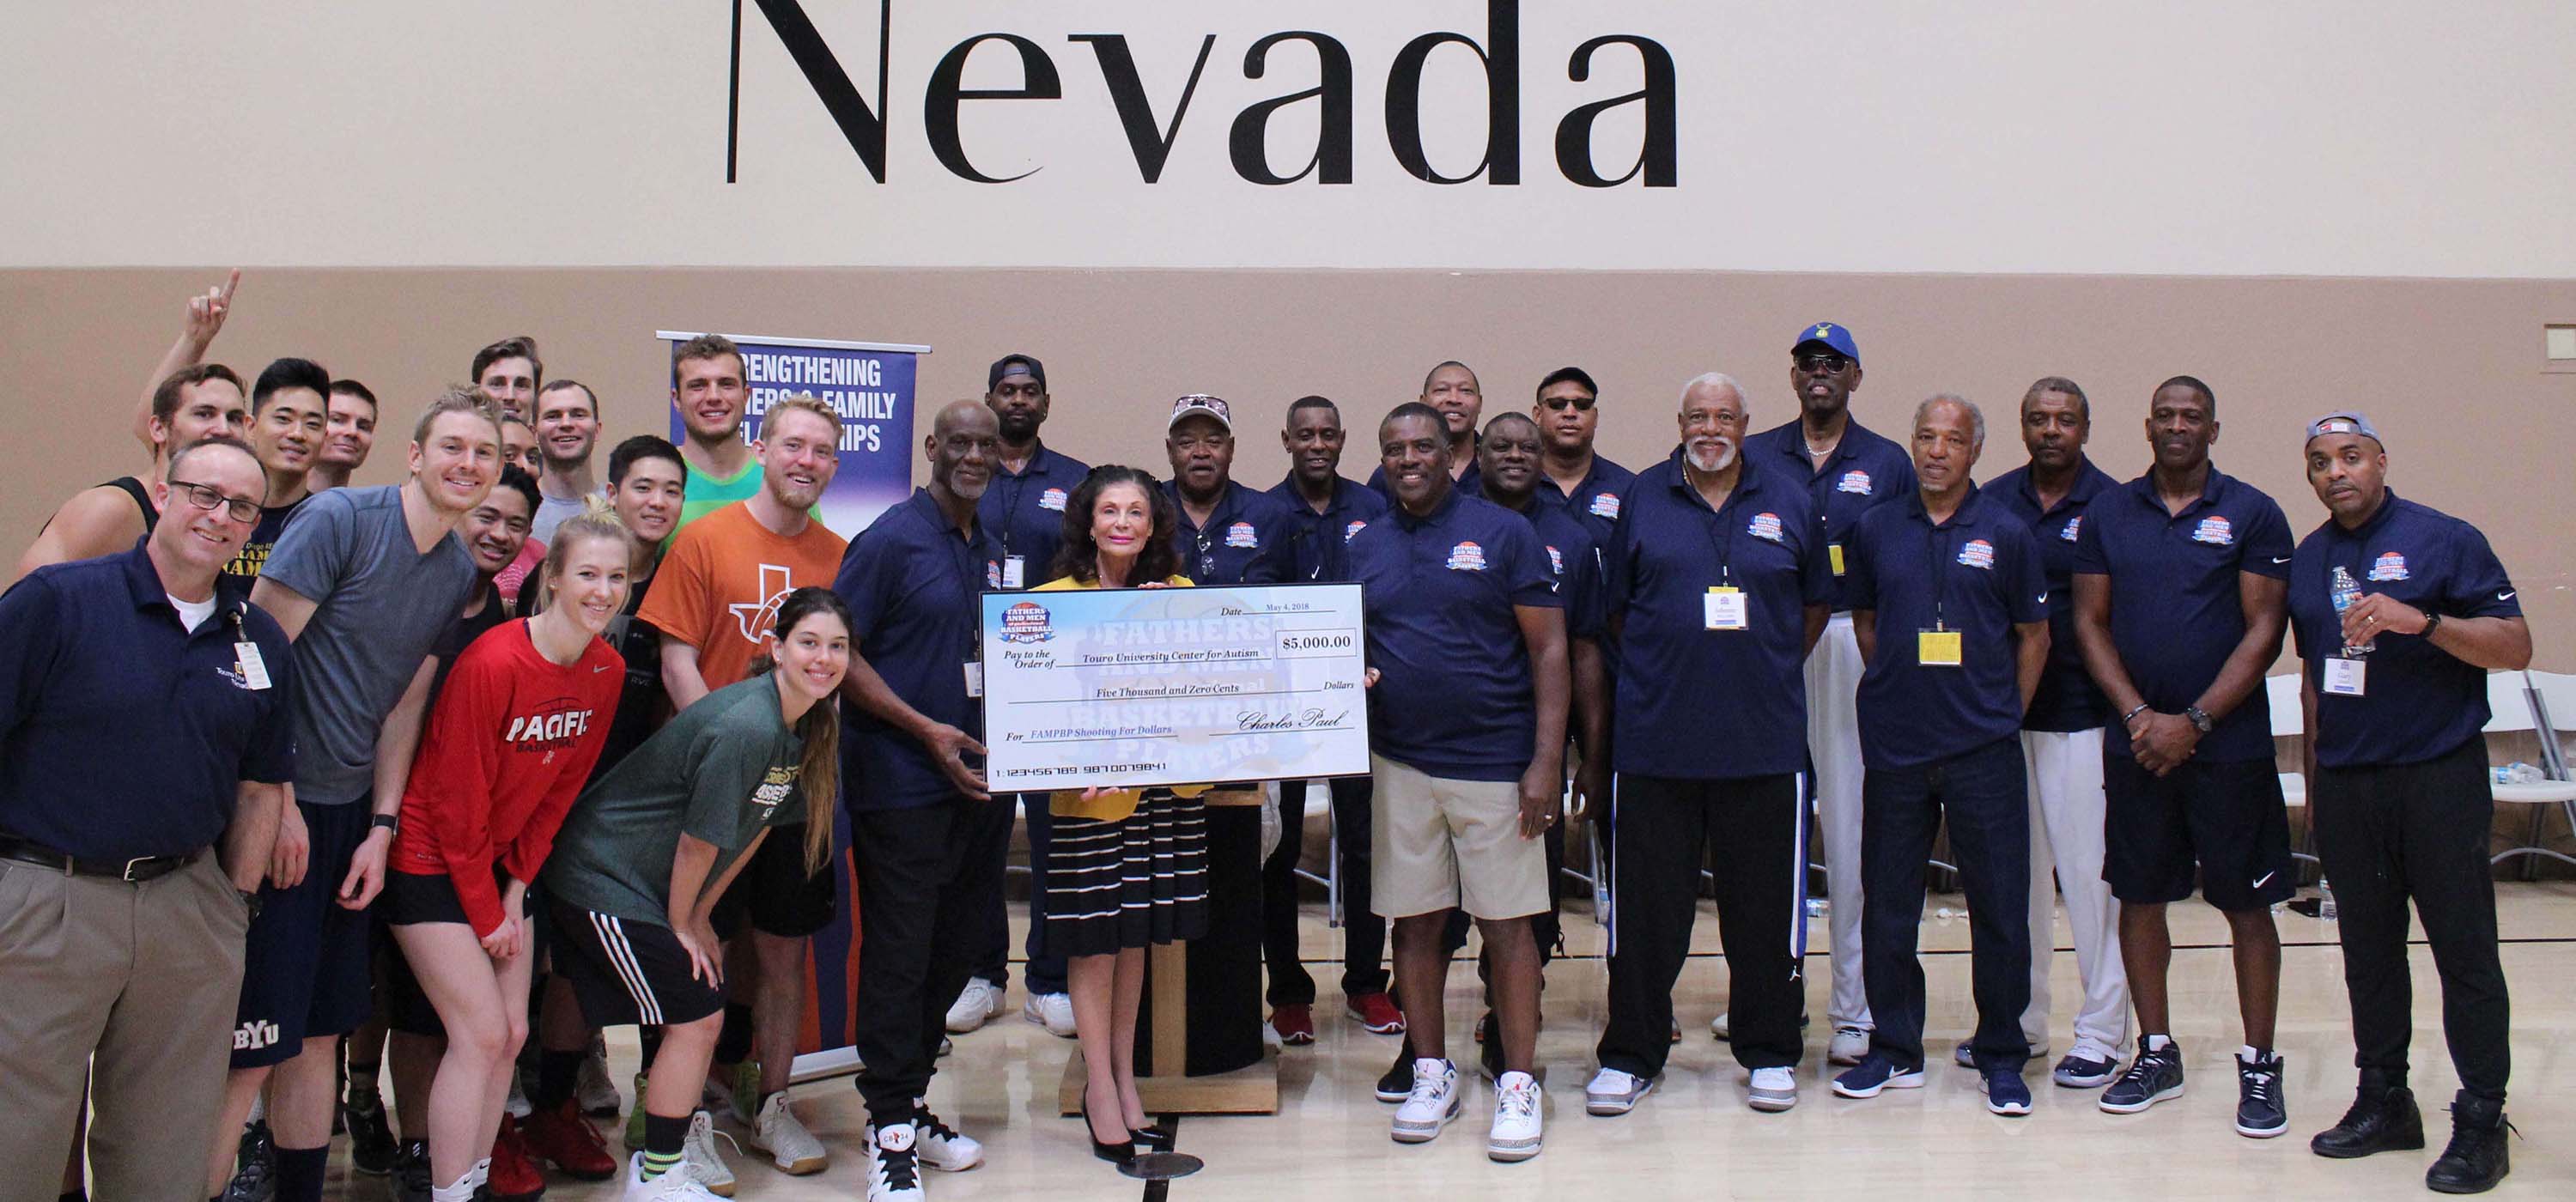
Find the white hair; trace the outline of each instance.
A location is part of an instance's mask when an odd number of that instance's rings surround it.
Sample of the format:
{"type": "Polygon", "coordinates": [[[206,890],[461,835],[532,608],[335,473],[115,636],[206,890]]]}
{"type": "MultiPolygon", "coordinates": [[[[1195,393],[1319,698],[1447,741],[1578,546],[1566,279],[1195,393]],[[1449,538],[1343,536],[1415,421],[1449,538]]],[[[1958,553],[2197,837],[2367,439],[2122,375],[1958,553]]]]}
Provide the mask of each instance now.
{"type": "Polygon", "coordinates": [[[1689,395],[1693,390],[1703,386],[1714,386],[1734,393],[1740,405],[1749,411],[1750,406],[1749,395],[1741,383],[1726,373],[1714,371],[1708,371],[1693,377],[1683,385],[1679,395],[1679,408],[1687,411],[1689,395]]]}
{"type": "Polygon", "coordinates": [[[1942,392],[1928,397],[1918,405],[1913,418],[1913,428],[1919,429],[1930,411],[1936,405],[1945,403],[1954,404],[1962,408],[1970,418],[1973,442],[1980,446],[1986,437],[1985,421],[1979,408],[1975,403],[1956,393],[1942,392]]]}

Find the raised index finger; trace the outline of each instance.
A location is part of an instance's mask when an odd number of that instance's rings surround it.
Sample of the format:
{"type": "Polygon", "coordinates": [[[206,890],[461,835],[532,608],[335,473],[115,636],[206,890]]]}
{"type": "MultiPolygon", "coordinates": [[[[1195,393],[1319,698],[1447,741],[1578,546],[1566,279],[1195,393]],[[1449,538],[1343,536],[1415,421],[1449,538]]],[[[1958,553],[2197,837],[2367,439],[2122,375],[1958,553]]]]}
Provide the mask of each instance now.
{"type": "Polygon", "coordinates": [[[241,277],[241,269],[237,267],[230,270],[228,277],[220,292],[220,298],[227,306],[237,287],[241,277]]]}

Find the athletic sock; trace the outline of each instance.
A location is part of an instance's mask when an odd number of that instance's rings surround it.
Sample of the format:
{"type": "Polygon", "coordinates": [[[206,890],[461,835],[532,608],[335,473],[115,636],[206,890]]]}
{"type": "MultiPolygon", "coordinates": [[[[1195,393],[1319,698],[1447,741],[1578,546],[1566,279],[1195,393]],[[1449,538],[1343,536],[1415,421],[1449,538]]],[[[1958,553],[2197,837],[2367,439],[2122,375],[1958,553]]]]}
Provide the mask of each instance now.
{"type": "Polygon", "coordinates": [[[471,1202],[476,1189],[473,1172],[470,1171],[451,1184],[432,1188],[430,1196],[431,1202],[471,1202]]]}
{"type": "Polygon", "coordinates": [[[276,1148],[277,1168],[275,1202],[322,1202],[329,1152],[326,1146],[307,1149],[276,1148]]]}
{"type": "Polygon", "coordinates": [[[658,1025],[641,1025],[638,1029],[638,1037],[641,1056],[639,1063],[642,1067],[642,1071],[649,1072],[653,1062],[661,1046],[663,1038],[663,1028],[658,1025]]]}
{"type": "Polygon", "coordinates": [[[2151,1052],[2162,1051],[2172,1043],[2168,1036],[2160,1034],[2150,1034],[2141,1036],[2141,1048],[2151,1052]]]}
{"type": "Polygon", "coordinates": [[[676,1168],[684,1157],[684,1144],[691,1121],[691,1117],[667,1117],[646,1112],[646,1144],[641,1161],[641,1175],[643,1180],[652,1180],[676,1168]]]}
{"type": "Polygon", "coordinates": [[[491,1160],[488,1156],[478,1160],[470,1170],[468,1175],[474,1187],[479,1188],[489,1183],[491,1160]]]}
{"type": "Polygon", "coordinates": [[[722,1025],[712,1059],[716,1065],[738,1065],[748,1058],[752,1049],[754,1034],[752,1006],[743,1003],[727,1002],[724,1007],[722,1025]]]}
{"type": "Polygon", "coordinates": [[[557,1051],[549,1049],[540,1051],[535,1093],[528,1099],[536,1111],[544,1112],[556,1109],[575,1092],[581,1065],[586,1056],[585,1050],[557,1051]]]}

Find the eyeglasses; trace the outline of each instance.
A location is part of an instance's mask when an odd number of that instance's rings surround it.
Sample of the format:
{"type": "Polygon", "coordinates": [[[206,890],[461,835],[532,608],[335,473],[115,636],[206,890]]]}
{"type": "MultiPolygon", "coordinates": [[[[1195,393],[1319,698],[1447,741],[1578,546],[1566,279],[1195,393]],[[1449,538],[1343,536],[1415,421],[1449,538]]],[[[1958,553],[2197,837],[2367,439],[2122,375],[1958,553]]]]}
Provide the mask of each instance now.
{"type": "Polygon", "coordinates": [[[1809,354],[1796,357],[1796,365],[1801,369],[1812,372],[1837,373],[1852,365],[1852,360],[1838,354],[1809,354]]]}
{"type": "Polygon", "coordinates": [[[1561,411],[1570,406],[1578,411],[1587,412],[1592,410],[1597,402],[1596,397],[1590,396],[1560,397],[1545,398],[1539,402],[1542,407],[1552,410],[1561,411]]]}
{"type": "Polygon", "coordinates": [[[262,507],[257,501],[230,498],[211,486],[172,479],[168,483],[170,487],[181,494],[193,508],[212,511],[220,505],[224,506],[232,520],[246,525],[255,522],[261,517],[262,507]]]}

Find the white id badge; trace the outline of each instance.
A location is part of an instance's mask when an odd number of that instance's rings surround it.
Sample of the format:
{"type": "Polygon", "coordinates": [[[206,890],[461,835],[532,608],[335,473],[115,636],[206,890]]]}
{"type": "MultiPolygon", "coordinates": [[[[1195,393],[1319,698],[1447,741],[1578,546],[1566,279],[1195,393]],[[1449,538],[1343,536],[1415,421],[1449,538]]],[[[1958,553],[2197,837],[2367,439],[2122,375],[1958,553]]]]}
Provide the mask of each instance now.
{"type": "Polygon", "coordinates": [[[1711,587],[1704,596],[1704,625],[1707,630],[1716,631],[1743,630],[1748,628],[1748,608],[1746,595],[1739,589],[1731,587],[1711,587]]]}
{"type": "Polygon", "coordinates": [[[1004,557],[1001,574],[1002,588],[1016,590],[1025,587],[1025,557],[1013,555],[1004,557]]]}
{"type": "Polygon", "coordinates": [[[983,697],[984,679],[984,665],[980,662],[971,661],[963,664],[963,669],[967,695],[970,699],[983,697]]]}
{"type": "Polygon", "coordinates": [[[257,644],[245,640],[235,644],[238,668],[248,688],[254,690],[267,690],[273,686],[257,644]]]}
{"type": "Polygon", "coordinates": [[[2366,660],[2338,658],[2327,658],[2324,663],[2322,692],[2329,695],[2359,697],[2365,695],[2366,660]]]}

